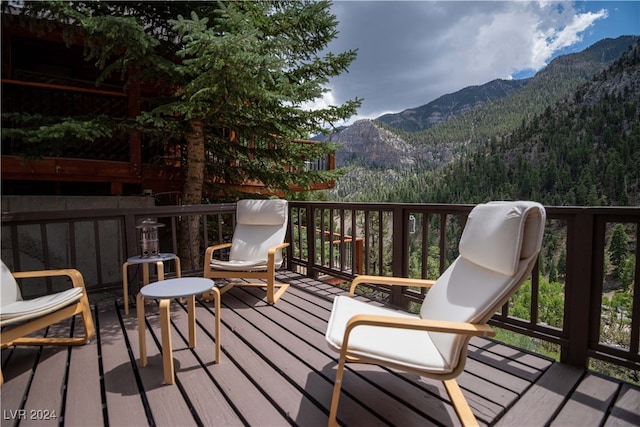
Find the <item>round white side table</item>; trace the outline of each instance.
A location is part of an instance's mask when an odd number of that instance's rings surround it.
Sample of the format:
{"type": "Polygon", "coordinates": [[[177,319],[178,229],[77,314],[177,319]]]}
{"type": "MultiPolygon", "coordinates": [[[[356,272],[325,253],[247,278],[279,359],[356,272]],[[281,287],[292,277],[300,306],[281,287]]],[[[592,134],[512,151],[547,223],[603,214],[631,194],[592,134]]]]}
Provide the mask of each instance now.
{"type": "Polygon", "coordinates": [[[141,288],[136,301],[141,367],[147,366],[145,330],[144,298],[159,299],[159,306],[162,341],[162,353],[165,384],[174,384],[175,379],[170,326],[170,300],[176,298],[187,298],[187,304],[189,332],[189,348],[194,348],[196,344],[195,313],[195,295],[210,291],[213,296],[215,313],[215,331],[216,351],[215,360],[218,364],[220,360],[220,293],[212,279],[192,277],[186,278],[176,278],[155,282],[141,288]]]}

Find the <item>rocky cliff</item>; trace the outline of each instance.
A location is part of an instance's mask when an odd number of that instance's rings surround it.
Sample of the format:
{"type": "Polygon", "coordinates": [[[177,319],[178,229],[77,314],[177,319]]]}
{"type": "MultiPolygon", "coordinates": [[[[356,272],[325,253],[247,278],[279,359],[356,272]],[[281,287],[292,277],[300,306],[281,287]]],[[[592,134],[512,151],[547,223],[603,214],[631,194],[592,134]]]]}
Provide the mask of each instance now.
{"type": "Polygon", "coordinates": [[[442,152],[436,155],[424,146],[415,146],[405,140],[399,135],[388,130],[373,121],[367,119],[358,121],[347,127],[340,129],[329,137],[319,137],[315,139],[337,143],[342,145],[336,152],[336,166],[340,167],[355,165],[378,169],[390,169],[411,167],[419,160],[431,161],[442,156],[442,152]]]}

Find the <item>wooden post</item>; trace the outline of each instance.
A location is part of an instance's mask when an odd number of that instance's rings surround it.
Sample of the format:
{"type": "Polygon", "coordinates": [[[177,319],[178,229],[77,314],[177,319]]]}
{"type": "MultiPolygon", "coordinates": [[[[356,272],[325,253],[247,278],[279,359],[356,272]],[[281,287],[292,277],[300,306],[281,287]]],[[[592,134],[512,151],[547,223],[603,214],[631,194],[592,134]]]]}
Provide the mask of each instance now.
{"type": "Polygon", "coordinates": [[[568,221],[567,252],[567,267],[564,328],[569,343],[566,348],[561,348],[560,361],[582,369],[586,369],[588,362],[588,352],[590,331],[597,329],[600,325],[590,325],[590,312],[592,305],[592,295],[601,291],[601,286],[597,286],[593,281],[594,260],[593,255],[594,219],[593,215],[585,212],[578,212],[573,221],[568,221]]]}
{"type": "MultiPolygon", "coordinates": [[[[408,277],[408,241],[407,236],[408,232],[405,219],[406,211],[400,207],[394,207],[393,212],[393,239],[392,256],[393,262],[392,275],[395,277],[408,277]]],[[[391,304],[402,308],[408,308],[408,301],[404,296],[404,289],[399,286],[393,286],[391,290],[390,301],[391,304]]]]}
{"type": "Polygon", "coordinates": [[[362,237],[358,237],[355,239],[356,253],[355,261],[356,269],[356,273],[360,275],[364,273],[364,241],[362,237]]]}

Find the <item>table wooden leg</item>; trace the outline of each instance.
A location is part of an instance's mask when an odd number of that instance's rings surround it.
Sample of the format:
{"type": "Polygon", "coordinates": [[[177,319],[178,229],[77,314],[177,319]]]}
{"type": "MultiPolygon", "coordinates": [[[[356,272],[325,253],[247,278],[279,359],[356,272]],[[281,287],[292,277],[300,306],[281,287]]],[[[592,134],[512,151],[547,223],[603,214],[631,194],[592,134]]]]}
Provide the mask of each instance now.
{"type": "Polygon", "coordinates": [[[159,261],[156,263],[157,267],[156,268],[158,282],[164,280],[164,265],[162,261],[159,261]]]}
{"type": "Polygon", "coordinates": [[[162,352],[165,384],[174,384],[174,367],[172,353],[171,331],[170,326],[170,316],[169,318],[170,310],[170,299],[161,299],[159,305],[161,326],[162,344],[162,352]]]}
{"type": "MultiPolygon", "coordinates": [[[[149,263],[143,263],[142,265],[143,277],[143,281],[142,286],[148,285],[150,282],[149,263]]],[[[146,297],[142,300],[145,305],[149,301],[146,297]]]]}
{"type": "Polygon", "coordinates": [[[218,288],[214,286],[211,290],[211,294],[213,298],[215,313],[215,330],[216,350],[215,359],[216,363],[220,363],[221,343],[221,313],[220,292],[218,288]]]}
{"type": "Polygon", "coordinates": [[[175,258],[176,276],[176,277],[180,278],[181,276],[181,264],[180,259],[177,255],[175,258]]]}
{"type": "Polygon", "coordinates": [[[188,313],[189,342],[189,348],[196,348],[196,321],[195,296],[191,296],[187,297],[188,313]]]}
{"type": "Polygon", "coordinates": [[[143,268],[143,286],[149,284],[149,265],[148,263],[144,263],[142,264],[143,268]]]}
{"type": "Polygon", "coordinates": [[[138,330],[139,340],[140,362],[141,367],[146,367],[147,363],[146,348],[146,329],[145,324],[144,303],[142,295],[138,292],[136,299],[137,316],[138,330]]]}

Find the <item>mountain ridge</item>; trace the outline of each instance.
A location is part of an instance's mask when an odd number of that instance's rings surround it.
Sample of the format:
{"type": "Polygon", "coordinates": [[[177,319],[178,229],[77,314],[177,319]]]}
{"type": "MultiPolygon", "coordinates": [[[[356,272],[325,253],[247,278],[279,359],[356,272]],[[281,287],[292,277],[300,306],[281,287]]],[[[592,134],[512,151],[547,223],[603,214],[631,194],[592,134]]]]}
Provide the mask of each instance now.
{"type": "MultiPolygon", "coordinates": [[[[413,168],[418,164],[422,170],[432,170],[446,165],[462,153],[473,149],[474,145],[486,143],[494,137],[502,138],[558,100],[567,95],[596,74],[593,70],[603,71],[617,54],[628,50],[640,37],[636,36],[625,36],[615,39],[605,39],[578,53],[566,55],[557,58],[518,89],[501,98],[497,98],[465,111],[447,121],[418,132],[409,132],[397,129],[378,120],[360,120],[351,125],[337,129],[333,134],[315,136],[315,140],[343,144],[336,152],[336,165],[340,168],[346,168],[346,173],[329,196],[349,200],[352,194],[362,194],[363,180],[371,180],[376,173],[389,176],[389,170],[413,168]],[[520,112],[517,105],[525,105],[520,112]]],[[[460,90],[468,100],[470,91],[474,89],[484,90],[492,86],[482,85],[460,90]]],[[[464,105],[463,99],[457,105],[464,105]]]]}
{"type": "MultiPolygon", "coordinates": [[[[478,203],[488,200],[513,199],[533,199],[550,206],[640,206],[640,78],[640,41],[633,48],[616,60],[611,66],[580,86],[572,93],[516,129],[501,140],[495,140],[463,155],[443,168],[430,172],[417,172],[383,190],[379,196],[384,201],[411,203],[478,203]]],[[[370,194],[362,196],[372,199],[370,194]]]]}
{"type": "Polygon", "coordinates": [[[490,101],[502,98],[525,86],[530,82],[531,78],[517,80],[496,79],[485,84],[466,87],[456,92],[444,95],[429,103],[415,108],[408,108],[399,113],[391,113],[380,116],[376,120],[394,128],[409,132],[419,131],[444,122],[466,111],[490,101]]]}
{"type": "Polygon", "coordinates": [[[510,80],[496,79],[481,85],[469,86],[452,93],[444,95],[424,105],[408,108],[399,113],[389,113],[374,119],[397,129],[410,132],[421,131],[460,115],[466,111],[492,101],[496,101],[509,96],[530,84],[559,77],[563,78],[568,77],[587,79],[599,72],[618,58],[637,40],[639,36],[621,36],[614,39],[608,38],[599,41],[579,52],[558,56],[532,77],[518,80],[510,80]]]}

